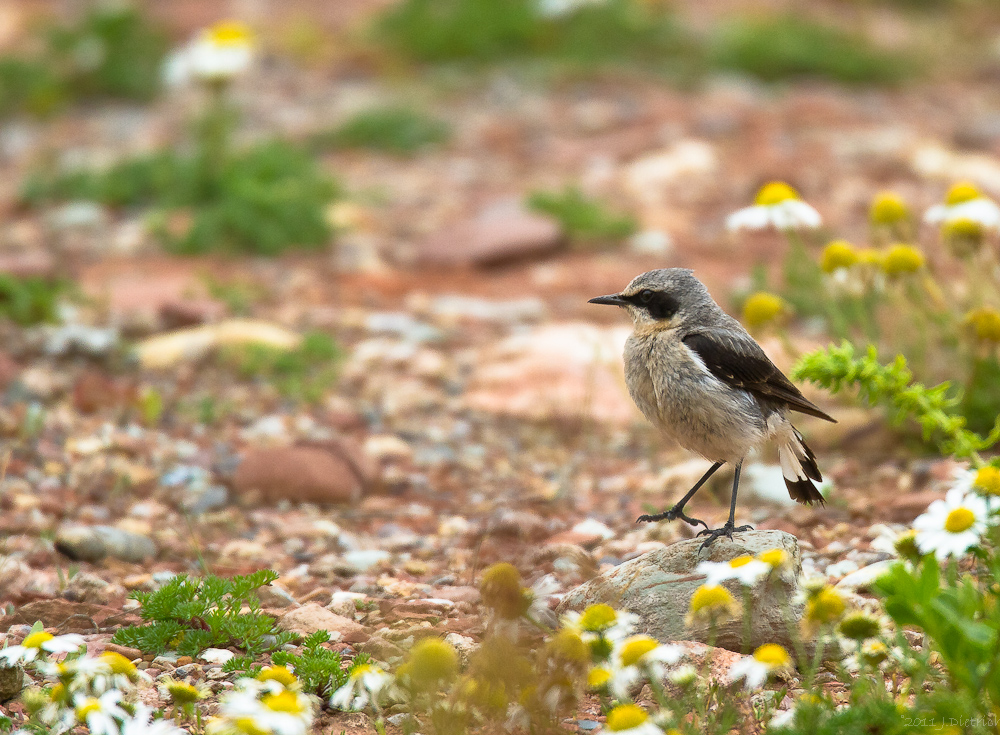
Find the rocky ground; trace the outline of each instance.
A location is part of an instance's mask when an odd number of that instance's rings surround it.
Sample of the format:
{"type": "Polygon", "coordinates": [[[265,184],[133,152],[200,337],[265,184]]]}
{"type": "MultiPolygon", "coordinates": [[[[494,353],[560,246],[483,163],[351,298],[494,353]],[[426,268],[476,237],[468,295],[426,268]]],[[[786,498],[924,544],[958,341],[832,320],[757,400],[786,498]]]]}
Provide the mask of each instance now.
{"type": "MultiPolygon", "coordinates": [[[[624,388],[620,356],[628,329],[623,316],[585,303],[652,267],[691,266],[727,308],[756,260],[775,265],[782,254],[774,241],[731,237],[723,229],[724,214],[747,203],[762,181],[789,179],[838,234],[863,241],[866,206],[875,192],[891,187],[919,208],[937,201],[951,179],[969,177],[1000,195],[998,98],[991,82],[926,82],[894,91],[850,90],[818,84],[774,89],[733,77],[713,79],[701,90],[682,92],[649,80],[580,81],[542,88],[512,76],[488,75],[455,89],[299,70],[277,61],[238,91],[246,140],[265,135],[305,136],[374,101],[420,98],[455,127],[451,143],[408,160],[370,153],[327,153],[324,162],[352,196],[335,214],[347,227],[336,249],[324,254],[264,260],[167,258],[142,232],[140,214],[71,203],[40,215],[15,206],[18,181],[43,152],[95,162],[173,140],[190,100],[166,99],[147,109],[117,107],[81,110],[49,123],[14,122],[0,129],[0,271],[59,272],[74,278],[82,291],[69,327],[26,330],[3,324],[0,342],[0,427],[4,440],[0,511],[0,641],[17,643],[36,619],[57,632],[81,632],[98,651],[118,627],[137,620],[129,592],[152,588],[176,572],[238,574],[269,566],[282,574],[263,602],[291,630],[325,628],[341,634],[336,646],[392,663],[420,636],[447,635],[462,650],[484,632],[476,575],[494,561],[512,561],[530,583],[550,574],[558,584],[550,605],[588,579],[692,534],[683,524],[635,525],[638,514],[668,506],[708,465],[658,438],[635,411],[624,388]],[[121,358],[121,339],[133,344],[175,329],[245,315],[206,286],[206,275],[249,294],[248,316],[294,333],[319,329],[334,336],[344,352],[337,385],[315,406],[289,402],[263,381],[240,380],[210,356],[186,353],[155,369],[121,358]],[[573,250],[552,223],[519,207],[525,193],[571,182],[638,215],[644,235],[615,250],[573,250]],[[150,387],[162,394],[166,409],[155,426],[141,423],[132,398],[150,387]]],[[[804,568],[857,591],[887,554],[876,540],[886,527],[900,529],[943,493],[955,467],[948,461],[916,457],[897,444],[877,415],[809,392],[840,424],[800,423],[832,485],[825,508],[790,504],[770,454],[753,459],[736,519],[797,536],[804,568]]],[[[144,657],[147,672],[226,683],[217,663],[144,657]]],[[[728,477],[721,473],[688,511],[718,526],[728,513],[728,477]]],[[[370,728],[362,715],[329,715],[323,724],[360,733],[370,728]]],[[[825,339],[805,325],[796,325],[796,344],[802,349],[825,339]]],[[[785,368],[792,359],[775,339],[764,347],[785,368]]],[[[580,713],[580,731],[594,728],[594,706],[580,713]]]]}

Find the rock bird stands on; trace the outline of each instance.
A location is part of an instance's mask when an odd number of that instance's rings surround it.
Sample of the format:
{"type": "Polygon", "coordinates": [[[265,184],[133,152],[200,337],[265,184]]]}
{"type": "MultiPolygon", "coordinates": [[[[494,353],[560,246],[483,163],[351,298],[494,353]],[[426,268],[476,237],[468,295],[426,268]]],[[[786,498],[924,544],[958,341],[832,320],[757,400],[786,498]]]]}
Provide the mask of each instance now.
{"type": "Polygon", "coordinates": [[[679,502],[661,514],[641,516],[637,521],[682,520],[692,525],[704,524],[705,547],[722,535],[731,538],[734,532],[750,530],[750,526],[735,527],[735,510],[742,462],[749,452],[772,439],[777,441],[780,465],[790,497],[800,503],[824,502],[813,481],[823,481],[813,453],[788,418],[792,410],[834,422],[833,418],[809,401],[767,357],[762,349],[744,328],[717,305],[703,284],[686,268],[652,270],[635,278],[621,293],[593,298],[590,303],[620,306],[628,311],[635,325],[624,351],[626,383],[631,396],[647,419],[682,446],[715,463],[679,502]],[[704,521],[685,516],[683,507],[724,463],[736,465],[729,518],[722,528],[711,530],[704,521]]]}

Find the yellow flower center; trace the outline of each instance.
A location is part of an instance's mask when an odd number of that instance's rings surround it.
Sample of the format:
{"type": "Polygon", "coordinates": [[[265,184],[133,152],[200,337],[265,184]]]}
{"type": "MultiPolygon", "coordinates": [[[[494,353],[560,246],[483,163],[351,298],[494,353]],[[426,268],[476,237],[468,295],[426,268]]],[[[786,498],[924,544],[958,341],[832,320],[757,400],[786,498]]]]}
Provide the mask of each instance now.
{"type": "Polygon", "coordinates": [[[483,603],[492,609],[501,617],[505,619],[516,619],[526,612],[530,604],[530,599],[523,588],[520,574],[514,566],[508,563],[496,563],[484,571],[480,586],[483,603]]]}
{"type": "Polygon", "coordinates": [[[840,623],[839,628],[841,634],[850,639],[857,641],[861,641],[878,636],[881,627],[878,620],[864,613],[860,612],[845,617],[840,623]]]}
{"type": "Polygon", "coordinates": [[[842,616],[846,608],[845,599],[832,587],[828,585],[821,589],[809,600],[805,614],[807,619],[814,623],[822,624],[834,622],[842,616]]]}
{"type": "Polygon", "coordinates": [[[762,645],[756,649],[753,655],[757,661],[767,666],[769,670],[788,667],[791,663],[790,655],[781,645],[769,643],[762,645]]]}
{"type": "Polygon", "coordinates": [[[353,679],[357,679],[368,673],[375,673],[381,671],[378,667],[372,664],[359,664],[352,667],[350,671],[350,677],[353,679]]]}
{"type": "Polygon", "coordinates": [[[759,559],[763,562],[768,564],[772,567],[778,567],[784,565],[787,560],[787,554],[781,549],[776,548],[764,552],[759,555],[759,559]]]}
{"type": "Polygon", "coordinates": [[[611,677],[611,672],[606,669],[597,667],[592,669],[588,674],[587,681],[587,686],[592,689],[598,689],[606,685],[609,681],[611,677]]]}
{"type": "Polygon", "coordinates": [[[87,717],[92,713],[101,711],[101,703],[95,698],[87,698],[83,704],[76,707],[76,713],[80,722],[85,722],[87,717]]]}
{"type": "Polygon", "coordinates": [[[720,585],[708,586],[702,585],[693,593],[690,604],[690,608],[692,613],[711,612],[721,612],[730,610],[735,603],[735,599],[728,590],[720,585]]]}
{"type": "Polygon", "coordinates": [[[943,226],[943,230],[946,237],[977,240],[981,239],[984,234],[984,230],[983,226],[980,222],[967,218],[960,218],[948,221],[943,226]]]}
{"type": "Polygon", "coordinates": [[[623,667],[634,666],[645,655],[659,646],[657,641],[647,636],[636,636],[629,639],[623,644],[619,654],[620,661],[623,667]]]}
{"type": "Polygon", "coordinates": [[[216,24],[209,28],[207,34],[208,39],[215,45],[229,47],[250,45],[252,41],[252,34],[249,28],[241,23],[233,21],[224,21],[216,24]]]}
{"type": "Polygon", "coordinates": [[[886,274],[893,275],[916,272],[923,267],[925,260],[923,254],[915,247],[903,244],[898,244],[893,246],[885,256],[882,267],[886,274]]]}
{"type": "Polygon", "coordinates": [[[180,681],[170,681],[166,687],[172,701],[178,704],[187,704],[199,701],[201,697],[199,690],[193,685],[180,681]]]}
{"type": "Polygon", "coordinates": [[[889,651],[886,645],[880,641],[873,641],[862,645],[861,656],[870,664],[875,665],[885,660],[888,656],[889,651]]]}
{"type": "Polygon", "coordinates": [[[422,685],[427,685],[452,678],[458,672],[458,658],[455,649],[449,644],[442,640],[434,638],[426,638],[415,646],[411,653],[409,663],[411,667],[410,672],[413,681],[422,685]]]}
{"type": "Polygon", "coordinates": [[[134,664],[124,656],[116,652],[110,651],[105,651],[101,656],[101,660],[109,666],[113,674],[127,676],[130,680],[137,675],[137,670],[134,664]]]}
{"type": "Polygon", "coordinates": [[[609,731],[614,732],[628,730],[638,727],[648,720],[648,715],[644,709],[634,704],[624,704],[616,707],[609,712],[606,722],[606,727],[609,731]]]}
{"type": "Polygon", "coordinates": [[[758,292],[749,296],[744,304],[743,313],[743,321],[752,328],[762,326],[776,319],[786,310],[785,302],[777,295],[765,292],[758,292]]]}
{"type": "Polygon", "coordinates": [[[252,718],[239,718],[235,720],[234,724],[238,732],[244,735],[270,735],[271,731],[259,728],[252,718]]]}
{"type": "Polygon", "coordinates": [[[755,204],[759,206],[772,206],[788,200],[800,199],[795,189],[786,183],[782,182],[769,182],[760,189],[755,199],[755,204]]]}
{"type": "Polygon", "coordinates": [[[580,636],[571,630],[564,629],[558,632],[549,644],[550,650],[558,657],[565,661],[583,664],[590,661],[590,649],[580,636]]]}
{"type": "Polygon", "coordinates": [[[271,666],[263,668],[256,678],[259,681],[276,681],[286,688],[290,688],[299,681],[296,677],[286,666],[271,666]]]}
{"type": "Polygon", "coordinates": [[[43,631],[39,631],[30,634],[25,638],[21,645],[27,648],[40,648],[45,643],[53,639],[54,636],[43,631]]]}
{"type": "Polygon", "coordinates": [[[912,529],[900,535],[894,542],[894,548],[897,554],[901,557],[913,560],[920,558],[922,554],[916,542],[916,534],[915,530],[912,529]]]}
{"type": "Polygon", "coordinates": [[[738,568],[743,566],[747,564],[752,561],[752,557],[748,555],[744,555],[735,558],[730,561],[729,564],[732,568],[738,568]]]}
{"type": "Polygon", "coordinates": [[[953,185],[947,193],[945,201],[947,205],[952,206],[980,198],[981,194],[975,185],[969,182],[961,182],[953,185]]]}
{"type": "Polygon", "coordinates": [[[904,200],[893,192],[882,192],[876,196],[872,203],[870,211],[870,219],[873,224],[889,225],[904,221],[909,218],[909,212],[904,200]]]}
{"type": "Polygon", "coordinates": [[[977,473],[974,483],[974,485],[988,495],[1000,495],[1000,469],[992,466],[987,466],[980,469],[977,473]]]}
{"type": "Polygon", "coordinates": [[[967,323],[971,325],[977,338],[984,341],[1000,342],[1000,313],[995,309],[988,307],[983,307],[970,311],[966,316],[967,323]]]}
{"type": "Polygon", "coordinates": [[[261,703],[273,711],[298,715],[304,713],[304,708],[300,699],[296,693],[286,690],[280,692],[264,695],[261,699],[261,703]]]}
{"type": "Polygon", "coordinates": [[[964,532],[971,528],[975,522],[976,518],[974,512],[965,507],[960,507],[951,511],[946,518],[944,526],[945,530],[951,533],[956,534],[964,532]]]}
{"type": "Polygon", "coordinates": [[[607,629],[613,626],[617,620],[617,615],[614,609],[610,606],[606,604],[597,604],[589,606],[585,609],[580,618],[579,623],[581,629],[590,632],[599,632],[607,629]]]}
{"type": "Polygon", "coordinates": [[[53,702],[62,703],[67,702],[69,693],[66,687],[63,683],[59,683],[52,687],[49,693],[49,697],[53,702]]]}
{"type": "Polygon", "coordinates": [[[821,257],[821,267],[824,272],[828,273],[832,273],[840,269],[850,268],[859,262],[859,255],[857,251],[849,242],[842,240],[837,240],[828,244],[824,250],[821,257]]]}

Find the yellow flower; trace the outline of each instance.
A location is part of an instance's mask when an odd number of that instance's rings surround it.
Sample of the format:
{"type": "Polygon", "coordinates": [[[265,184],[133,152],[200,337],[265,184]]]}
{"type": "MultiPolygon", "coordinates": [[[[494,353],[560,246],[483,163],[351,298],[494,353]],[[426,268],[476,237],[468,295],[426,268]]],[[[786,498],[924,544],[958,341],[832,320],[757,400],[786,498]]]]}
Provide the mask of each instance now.
{"type": "Polygon", "coordinates": [[[764,185],[759,191],[755,198],[755,204],[759,206],[772,206],[788,200],[800,199],[799,195],[796,190],[785,182],[773,181],[764,185]]]}
{"type": "Polygon", "coordinates": [[[411,678],[416,685],[423,687],[431,687],[440,682],[450,680],[458,673],[458,659],[456,651],[451,645],[440,639],[434,638],[426,638],[418,643],[411,652],[408,663],[408,670],[411,678]]]}
{"type": "Polygon", "coordinates": [[[970,182],[960,182],[953,185],[949,190],[945,199],[945,203],[950,206],[981,198],[982,196],[977,187],[970,182]]]}
{"type": "Polygon", "coordinates": [[[815,625],[831,624],[837,621],[844,613],[846,609],[846,604],[843,597],[831,585],[826,585],[813,592],[808,598],[804,618],[809,623],[815,625]]]}
{"type": "Polygon", "coordinates": [[[44,643],[53,640],[54,636],[43,631],[38,631],[27,636],[21,644],[25,648],[35,648],[40,649],[44,643]]]}
{"type": "Polygon", "coordinates": [[[828,244],[824,250],[821,257],[821,268],[826,273],[832,273],[840,269],[850,268],[859,262],[859,255],[856,249],[848,242],[844,240],[836,240],[828,244]]]}
{"type": "Polygon", "coordinates": [[[990,307],[982,307],[971,311],[966,315],[965,320],[972,328],[977,339],[987,342],[1000,343],[1000,311],[990,307]]]}
{"type": "Polygon", "coordinates": [[[605,725],[606,729],[611,732],[627,731],[637,728],[645,723],[649,718],[648,713],[642,708],[634,704],[622,704],[611,710],[608,714],[605,725]]]}
{"type": "Polygon", "coordinates": [[[286,688],[291,689],[298,684],[298,680],[294,673],[285,666],[269,666],[262,669],[258,674],[256,678],[260,682],[269,681],[276,681],[286,688]]]}
{"type": "Polygon", "coordinates": [[[206,38],[218,46],[248,46],[252,44],[253,34],[247,26],[237,21],[220,21],[209,28],[206,33],[206,38]]]}
{"type": "Polygon", "coordinates": [[[982,223],[969,218],[957,218],[957,219],[946,221],[943,226],[943,233],[947,237],[979,241],[984,237],[984,228],[982,223]]]}
{"type": "Polygon", "coordinates": [[[889,651],[886,645],[880,641],[871,641],[862,645],[861,654],[861,659],[866,663],[872,666],[877,666],[888,658],[889,651]]]}
{"type": "Polygon", "coordinates": [[[739,612],[740,606],[730,592],[725,588],[719,585],[710,586],[702,585],[693,594],[690,603],[690,607],[686,622],[689,627],[698,622],[704,622],[735,617],[739,612]]]}
{"type": "Polygon", "coordinates": [[[599,689],[607,686],[612,676],[611,671],[605,668],[599,667],[595,667],[588,673],[587,682],[588,689],[599,689]]]}
{"type": "Polygon", "coordinates": [[[590,649],[577,633],[570,630],[562,629],[546,644],[551,654],[555,657],[574,664],[583,664],[589,662],[591,658],[590,649]]]}
{"type": "Polygon", "coordinates": [[[778,548],[773,548],[758,555],[758,559],[774,568],[782,567],[789,563],[790,559],[788,554],[782,549],[778,548]]]}
{"type": "Polygon", "coordinates": [[[194,703],[201,700],[209,693],[207,689],[200,688],[182,681],[175,680],[169,677],[165,680],[164,685],[173,703],[181,706],[194,703]]]}
{"type": "Polygon", "coordinates": [[[978,471],[974,480],[974,486],[987,495],[1000,495],[1000,469],[992,466],[985,466],[978,471]]]}
{"type": "Polygon", "coordinates": [[[787,305],[781,297],[767,292],[756,292],[748,297],[743,308],[743,321],[751,328],[761,327],[777,319],[787,312],[787,305]]]}
{"type": "Polygon", "coordinates": [[[880,192],[874,199],[870,208],[870,221],[876,225],[891,225],[907,221],[910,215],[908,208],[903,198],[892,192],[880,192]]]}
{"type": "Polygon", "coordinates": [[[889,249],[881,266],[886,274],[892,276],[919,271],[924,266],[925,260],[923,254],[915,247],[903,244],[896,244],[889,249]]]}
{"type": "Polygon", "coordinates": [[[894,548],[897,554],[902,558],[916,561],[922,557],[922,553],[916,543],[916,530],[910,529],[898,536],[894,543],[894,548]]]}
{"type": "Polygon", "coordinates": [[[486,569],[481,580],[480,587],[483,603],[502,618],[512,620],[516,619],[525,614],[530,606],[530,596],[523,586],[520,574],[514,566],[508,563],[497,563],[486,569]]]}
{"type": "Polygon", "coordinates": [[[879,633],[881,629],[879,622],[874,618],[862,612],[858,612],[847,616],[841,621],[838,627],[841,634],[852,640],[861,641],[876,637],[879,633]]]}
{"type": "Polygon", "coordinates": [[[976,517],[973,511],[965,507],[959,507],[950,511],[945,520],[944,527],[949,533],[958,534],[970,529],[975,523],[976,517]]]}
{"type": "Polygon", "coordinates": [[[791,664],[791,659],[785,648],[778,644],[768,643],[760,646],[756,649],[753,655],[756,660],[765,665],[772,670],[788,668],[791,664]]]}
{"type": "Polygon", "coordinates": [[[618,618],[617,614],[613,608],[606,604],[601,603],[588,606],[581,615],[579,622],[580,629],[585,631],[598,633],[607,630],[615,625],[618,618]]]}
{"type": "Polygon", "coordinates": [[[623,667],[634,666],[644,655],[657,648],[660,644],[654,639],[648,636],[640,635],[626,640],[623,644],[619,652],[619,658],[620,662],[623,667]]]}
{"type": "Polygon", "coordinates": [[[286,689],[275,693],[268,693],[261,697],[261,703],[268,708],[275,712],[281,712],[299,716],[305,714],[308,710],[308,700],[301,695],[286,689]]]}

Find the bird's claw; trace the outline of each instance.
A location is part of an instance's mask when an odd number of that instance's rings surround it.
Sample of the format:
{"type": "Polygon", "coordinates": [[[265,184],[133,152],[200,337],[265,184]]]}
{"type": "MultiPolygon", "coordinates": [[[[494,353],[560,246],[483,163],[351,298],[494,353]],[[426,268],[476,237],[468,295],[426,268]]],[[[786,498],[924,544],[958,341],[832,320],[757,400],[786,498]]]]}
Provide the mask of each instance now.
{"type": "Polygon", "coordinates": [[[753,530],[752,526],[746,525],[737,527],[732,524],[727,522],[722,528],[716,529],[707,529],[700,531],[697,536],[707,535],[708,537],[701,546],[699,550],[704,549],[711,545],[714,541],[723,536],[732,539],[733,533],[753,530]]]}
{"type": "Polygon", "coordinates": [[[699,524],[705,526],[706,531],[708,528],[707,523],[703,520],[691,518],[683,513],[682,509],[676,508],[672,508],[658,514],[652,515],[643,515],[638,518],[636,522],[654,522],[664,520],[672,521],[679,519],[695,527],[699,524]]]}

